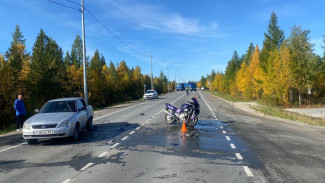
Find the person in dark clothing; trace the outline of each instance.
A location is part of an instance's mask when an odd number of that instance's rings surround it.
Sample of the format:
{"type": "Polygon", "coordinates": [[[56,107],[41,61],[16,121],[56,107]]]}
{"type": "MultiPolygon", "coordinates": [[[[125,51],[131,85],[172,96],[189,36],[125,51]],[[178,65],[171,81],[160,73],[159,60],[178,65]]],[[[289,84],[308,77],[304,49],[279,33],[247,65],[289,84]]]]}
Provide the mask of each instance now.
{"type": "Polygon", "coordinates": [[[16,112],[17,119],[16,123],[17,131],[20,131],[20,127],[23,127],[24,118],[26,114],[26,109],[24,104],[22,95],[19,95],[17,100],[16,100],[14,104],[14,108],[16,112]]]}

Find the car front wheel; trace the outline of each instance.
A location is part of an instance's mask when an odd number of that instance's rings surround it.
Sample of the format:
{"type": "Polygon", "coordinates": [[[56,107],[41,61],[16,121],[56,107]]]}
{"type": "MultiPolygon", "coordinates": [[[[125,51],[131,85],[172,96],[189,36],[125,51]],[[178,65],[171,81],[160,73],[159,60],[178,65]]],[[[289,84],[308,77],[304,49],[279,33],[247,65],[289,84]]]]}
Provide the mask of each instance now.
{"type": "Polygon", "coordinates": [[[87,129],[90,130],[92,129],[93,125],[92,126],[93,120],[93,119],[94,118],[90,117],[87,123],[87,129]]]}
{"type": "Polygon", "coordinates": [[[74,141],[78,141],[79,139],[80,133],[79,129],[79,125],[77,123],[75,126],[74,132],[72,138],[74,141]]]}

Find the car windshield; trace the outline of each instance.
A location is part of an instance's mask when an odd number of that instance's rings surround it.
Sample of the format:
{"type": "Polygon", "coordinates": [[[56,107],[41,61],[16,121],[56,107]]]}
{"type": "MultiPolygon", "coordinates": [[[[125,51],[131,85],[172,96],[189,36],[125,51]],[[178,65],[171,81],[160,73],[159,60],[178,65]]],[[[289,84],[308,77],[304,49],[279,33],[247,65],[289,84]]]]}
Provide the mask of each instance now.
{"type": "Polygon", "coordinates": [[[52,113],[69,112],[76,112],[75,102],[73,101],[54,101],[50,102],[47,102],[44,106],[40,112],[41,113],[52,113]]]}
{"type": "Polygon", "coordinates": [[[146,93],[154,93],[154,91],[146,91],[146,93]]]}

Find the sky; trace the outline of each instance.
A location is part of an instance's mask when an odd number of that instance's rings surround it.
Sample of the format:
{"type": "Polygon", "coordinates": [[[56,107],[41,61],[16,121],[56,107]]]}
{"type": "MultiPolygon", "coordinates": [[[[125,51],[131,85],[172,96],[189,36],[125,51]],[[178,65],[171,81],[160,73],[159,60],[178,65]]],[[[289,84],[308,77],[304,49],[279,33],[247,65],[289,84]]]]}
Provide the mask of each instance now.
{"type": "MultiPolygon", "coordinates": [[[[315,44],[314,53],[323,56],[323,35],[325,35],[325,15],[324,11],[325,1],[321,0],[231,0],[176,0],[84,0],[85,7],[94,15],[115,35],[121,40],[117,39],[100,25],[89,13],[85,10],[85,36],[87,55],[91,57],[97,48],[105,58],[108,65],[110,61],[116,64],[124,59],[129,67],[140,66],[143,74],[150,74],[150,54],[152,54],[153,66],[153,75],[157,77],[162,70],[170,80],[175,80],[175,74],[177,82],[198,81],[201,77],[213,71],[224,71],[235,50],[240,54],[244,54],[251,42],[261,48],[271,13],[275,12],[278,17],[278,24],[285,33],[286,38],[289,37],[291,28],[295,25],[299,25],[304,29],[310,30],[310,41],[315,44]],[[120,40],[128,45],[131,49],[125,46],[120,40]]],[[[5,54],[10,45],[15,27],[18,23],[26,40],[27,51],[31,53],[33,45],[40,30],[43,29],[48,36],[52,37],[65,52],[71,50],[71,46],[76,35],[82,35],[81,22],[81,13],[76,10],[57,5],[47,0],[0,0],[0,54],[5,54]]],[[[52,0],[77,9],[79,6],[66,0],[52,0]]],[[[79,0],[69,0],[78,4],[79,0]]]]}

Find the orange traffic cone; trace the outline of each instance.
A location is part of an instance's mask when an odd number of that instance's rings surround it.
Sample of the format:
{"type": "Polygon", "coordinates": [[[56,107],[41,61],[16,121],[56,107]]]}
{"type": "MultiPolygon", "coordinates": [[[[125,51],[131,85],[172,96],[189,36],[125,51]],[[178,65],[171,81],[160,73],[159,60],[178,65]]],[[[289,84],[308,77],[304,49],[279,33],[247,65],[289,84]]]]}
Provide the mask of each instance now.
{"type": "Polygon", "coordinates": [[[182,127],[181,132],[187,132],[188,131],[186,127],[186,126],[184,121],[182,127]]]}

